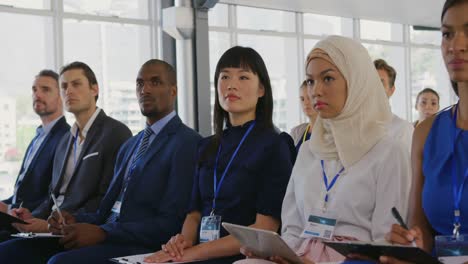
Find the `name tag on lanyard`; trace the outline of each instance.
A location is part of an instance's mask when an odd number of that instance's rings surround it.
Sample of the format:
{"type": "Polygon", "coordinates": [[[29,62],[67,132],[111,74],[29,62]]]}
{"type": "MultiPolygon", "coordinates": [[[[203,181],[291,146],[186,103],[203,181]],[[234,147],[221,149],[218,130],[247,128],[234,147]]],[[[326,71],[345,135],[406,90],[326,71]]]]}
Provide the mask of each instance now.
{"type": "Polygon", "coordinates": [[[115,213],[120,214],[122,202],[123,194],[123,193],[122,191],[118,198],[115,202],[111,210],[115,213]]]}
{"type": "MultiPolygon", "coordinates": [[[[134,172],[134,171],[139,160],[136,155],[137,155],[136,151],[138,150],[138,147],[134,150],[134,152],[132,156],[130,164],[128,164],[128,168],[124,176],[122,189],[121,189],[120,193],[111,210],[116,214],[120,214],[122,202],[128,186],[131,177],[134,172]]],[[[140,137],[139,142],[138,140],[137,146],[139,146],[141,143],[143,137],[140,137]]]]}
{"type": "Polygon", "coordinates": [[[215,162],[213,177],[213,195],[212,208],[210,216],[206,216],[202,218],[200,232],[200,243],[211,241],[221,238],[220,237],[221,216],[215,214],[216,206],[216,200],[225,177],[229,169],[241,146],[255,125],[256,121],[253,121],[250,125],[237,147],[230,159],[220,179],[219,183],[217,183],[217,170],[219,158],[221,150],[221,144],[219,146],[215,162]]]}
{"type": "Polygon", "coordinates": [[[452,169],[451,173],[452,183],[452,190],[454,206],[453,225],[454,226],[453,235],[447,236],[435,236],[435,243],[436,253],[440,260],[446,263],[463,263],[468,261],[468,236],[466,235],[460,234],[461,224],[461,210],[460,205],[465,183],[468,176],[468,167],[462,173],[462,182],[459,184],[458,178],[456,158],[455,148],[457,139],[461,131],[456,126],[458,107],[458,102],[455,106],[453,117],[453,139],[452,162],[452,169]]]}
{"type": "Polygon", "coordinates": [[[200,243],[202,243],[216,240],[220,238],[220,236],[221,216],[217,215],[209,215],[211,216],[206,216],[202,218],[200,232],[200,243]]]}
{"type": "Polygon", "coordinates": [[[325,188],[326,194],[324,198],[323,207],[320,209],[315,209],[309,216],[306,223],[303,231],[300,237],[307,238],[319,238],[328,240],[332,238],[333,236],[336,225],[337,224],[338,214],[333,211],[328,209],[327,206],[329,198],[329,192],[334,186],[339,177],[344,170],[344,167],[335,175],[330,183],[328,183],[328,179],[325,170],[324,166],[324,162],[325,161],[321,160],[321,164],[323,180],[325,188]]]}
{"type": "Polygon", "coordinates": [[[337,222],[337,214],[331,210],[323,211],[323,209],[314,209],[308,218],[307,222],[303,231],[301,235],[302,238],[319,238],[327,240],[331,239],[333,236],[337,222]]]}

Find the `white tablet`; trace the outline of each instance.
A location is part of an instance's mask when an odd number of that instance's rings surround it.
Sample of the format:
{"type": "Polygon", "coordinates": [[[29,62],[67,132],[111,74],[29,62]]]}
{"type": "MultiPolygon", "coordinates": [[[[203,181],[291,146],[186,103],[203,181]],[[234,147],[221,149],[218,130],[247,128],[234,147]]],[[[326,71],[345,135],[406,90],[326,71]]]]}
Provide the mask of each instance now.
{"type": "Polygon", "coordinates": [[[279,256],[295,264],[302,264],[303,262],[296,254],[277,233],[271,231],[242,226],[223,222],[222,226],[244,246],[248,248],[257,256],[264,258],[275,256],[279,256]]]}

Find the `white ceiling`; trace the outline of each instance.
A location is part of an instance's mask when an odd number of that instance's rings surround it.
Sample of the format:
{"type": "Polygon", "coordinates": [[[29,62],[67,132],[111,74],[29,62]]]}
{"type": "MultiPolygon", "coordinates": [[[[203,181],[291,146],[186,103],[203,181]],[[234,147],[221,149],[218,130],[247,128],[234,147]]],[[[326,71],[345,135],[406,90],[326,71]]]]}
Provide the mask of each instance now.
{"type": "Polygon", "coordinates": [[[220,3],[226,3],[284,10],[315,13],[325,15],[339,16],[391,22],[413,25],[436,27],[440,27],[440,14],[445,0],[221,0],[220,3]]]}

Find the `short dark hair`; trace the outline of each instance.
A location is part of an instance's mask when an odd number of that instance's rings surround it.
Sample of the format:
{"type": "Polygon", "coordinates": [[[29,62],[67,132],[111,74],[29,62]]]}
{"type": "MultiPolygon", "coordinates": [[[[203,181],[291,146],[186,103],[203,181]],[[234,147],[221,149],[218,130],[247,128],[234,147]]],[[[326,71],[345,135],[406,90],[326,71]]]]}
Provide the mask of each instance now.
{"type": "Polygon", "coordinates": [[[437,98],[438,101],[440,101],[440,99],[439,95],[436,91],[431,88],[425,87],[427,88],[425,88],[419,92],[416,98],[416,103],[415,101],[416,106],[417,106],[420,96],[425,93],[430,93],[434,94],[437,98]]]}
{"type": "Polygon", "coordinates": [[[173,66],[165,61],[157,59],[151,59],[147,61],[140,67],[142,68],[146,66],[153,65],[162,65],[164,66],[166,71],[167,71],[169,84],[172,85],[176,85],[177,83],[177,75],[176,71],[173,66]]]}
{"type": "Polygon", "coordinates": [[[36,78],[39,77],[49,77],[53,79],[58,83],[59,79],[59,75],[54,71],[49,69],[43,69],[45,70],[41,70],[36,76],[36,78]]]}
{"type": "MultiPolygon", "coordinates": [[[[446,0],[442,9],[441,18],[441,22],[442,22],[445,15],[448,10],[449,9],[455,6],[463,3],[468,2],[468,0],[446,0]]],[[[454,81],[451,80],[451,82],[453,90],[457,96],[459,95],[458,90],[458,84],[454,81]]]]}
{"type": "Polygon", "coordinates": [[[394,87],[397,73],[396,72],[394,68],[388,64],[385,60],[382,59],[378,59],[374,61],[374,65],[377,70],[384,70],[387,74],[389,78],[389,82],[390,88],[393,87],[394,87]]]}
{"type": "MultiPolygon", "coordinates": [[[[64,72],[71,70],[77,69],[81,69],[88,80],[90,86],[99,84],[97,83],[97,79],[95,75],[95,74],[89,66],[83,62],[78,61],[74,61],[62,67],[60,71],[60,76],[62,76],[64,72]]],[[[97,101],[99,96],[100,95],[96,95],[95,97],[95,101],[97,101]]]]}

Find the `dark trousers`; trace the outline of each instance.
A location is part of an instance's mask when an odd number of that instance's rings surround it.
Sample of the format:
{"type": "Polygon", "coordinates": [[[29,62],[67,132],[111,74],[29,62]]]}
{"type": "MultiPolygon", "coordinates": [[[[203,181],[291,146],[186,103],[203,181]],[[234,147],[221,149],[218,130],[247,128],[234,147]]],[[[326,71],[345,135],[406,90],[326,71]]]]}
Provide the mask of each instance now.
{"type": "Polygon", "coordinates": [[[109,259],[123,256],[150,253],[154,251],[146,248],[129,246],[127,245],[103,243],[93,246],[70,250],[65,250],[58,242],[58,238],[35,238],[31,239],[13,239],[0,244],[0,263],[31,264],[83,264],[81,263],[93,264],[110,263],[109,259]]]}

